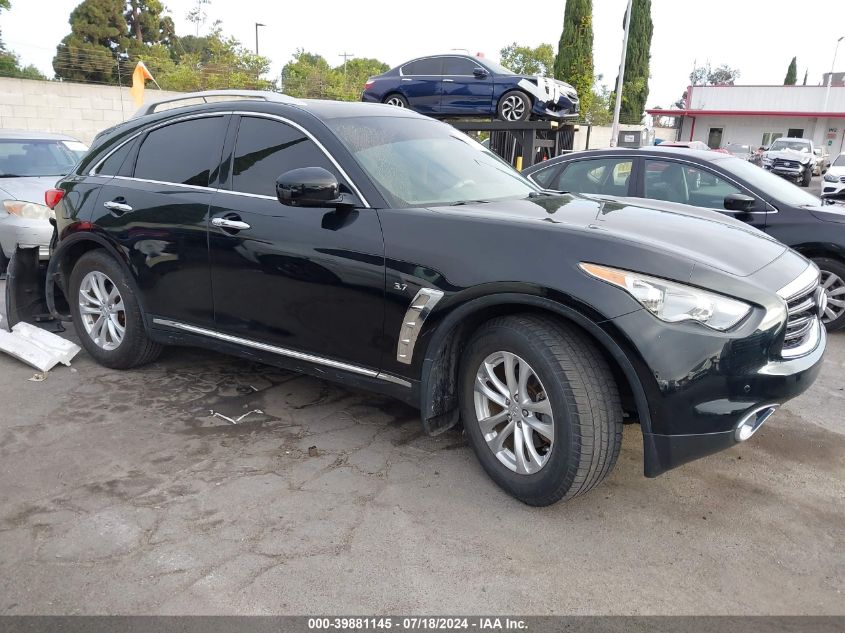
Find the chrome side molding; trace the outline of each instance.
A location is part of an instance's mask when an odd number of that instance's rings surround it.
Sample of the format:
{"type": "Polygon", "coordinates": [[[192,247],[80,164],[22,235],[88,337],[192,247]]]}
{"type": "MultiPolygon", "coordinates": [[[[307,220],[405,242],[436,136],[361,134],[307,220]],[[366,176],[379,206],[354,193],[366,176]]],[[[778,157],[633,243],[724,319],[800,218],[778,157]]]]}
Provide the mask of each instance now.
{"type": "Polygon", "coordinates": [[[429,288],[421,288],[416,294],[404,316],[398,339],[396,361],[405,364],[411,364],[415,345],[423,324],[435,306],[445,296],[442,291],[429,288]]]}
{"type": "Polygon", "coordinates": [[[275,354],[337,369],[400,385],[404,387],[411,387],[411,382],[400,377],[359,366],[319,356],[247,339],[216,331],[167,319],[154,317],[152,323],[172,328],[268,352],[275,354]]]}

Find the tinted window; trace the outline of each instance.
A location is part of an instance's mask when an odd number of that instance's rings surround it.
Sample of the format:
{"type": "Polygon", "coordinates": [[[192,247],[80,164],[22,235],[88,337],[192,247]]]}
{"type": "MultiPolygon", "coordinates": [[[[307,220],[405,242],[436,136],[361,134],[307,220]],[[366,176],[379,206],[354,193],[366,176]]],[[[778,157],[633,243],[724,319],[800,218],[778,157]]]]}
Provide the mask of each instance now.
{"type": "Polygon", "coordinates": [[[123,164],[136,143],[131,141],[121,146],[109,156],[103,162],[97,170],[97,174],[106,176],[125,175],[131,175],[131,168],[129,169],[123,164]]]}
{"type": "Polygon", "coordinates": [[[628,194],[628,187],[633,163],[632,159],[614,158],[605,158],[579,161],[569,163],[559,177],[546,186],[551,189],[579,193],[612,195],[623,196],[628,194]]]}
{"type": "Polygon", "coordinates": [[[211,172],[219,164],[225,130],[224,117],[207,117],[173,124],[154,130],[148,134],[141,145],[135,165],[134,176],[138,178],[198,186],[208,186],[211,172]]]}
{"type": "Polygon", "coordinates": [[[661,161],[645,160],[645,168],[644,197],[718,209],[724,208],[724,199],[728,194],[747,193],[710,171],[690,164],[661,161]]]}
{"type": "Polygon", "coordinates": [[[446,57],[444,64],[443,75],[473,75],[475,69],[480,68],[481,67],[470,60],[464,58],[452,57],[446,57]]]}
{"type": "Polygon", "coordinates": [[[538,171],[530,175],[530,178],[544,188],[548,188],[550,181],[559,173],[559,168],[553,167],[549,167],[538,171]]]}
{"type": "Polygon", "coordinates": [[[411,62],[402,67],[402,75],[440,75],[442,67],[442,58],[427,58],[411,62]]]}
{"type": "Polygon", "coordinates": [[[243,117],[240,122],[233,168],[233,190],[243,192],[276,197],[275,182],[278,176],[289,170],[305,167],[322,167],[336,174],[336,169],[319,147],[303,133],[295,128],[275,120],[253,117],[243,117]]]}

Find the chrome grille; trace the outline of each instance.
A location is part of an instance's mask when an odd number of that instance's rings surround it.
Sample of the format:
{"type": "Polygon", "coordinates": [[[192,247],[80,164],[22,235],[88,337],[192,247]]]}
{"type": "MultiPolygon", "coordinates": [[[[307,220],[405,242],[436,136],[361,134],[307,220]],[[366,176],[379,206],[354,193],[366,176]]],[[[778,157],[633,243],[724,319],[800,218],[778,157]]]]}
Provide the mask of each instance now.
{"type": "Polygon", "coordinates": [[[815,349],[820,337],[819,307],[818,302],[820,294],[819,285],[819,270],[814,266],[810,266],[801,276],[778,292],[787,302],[787,320],[782,351],[782,357],[795,357],[803,355],[815,349]]]}
{"type": "Polygon", "coordinates": [[[793,161],[782,159],[776,159],[772,162],[775,167],[779,167],[796,168],[801,165],[797,161],[793,161]]]}

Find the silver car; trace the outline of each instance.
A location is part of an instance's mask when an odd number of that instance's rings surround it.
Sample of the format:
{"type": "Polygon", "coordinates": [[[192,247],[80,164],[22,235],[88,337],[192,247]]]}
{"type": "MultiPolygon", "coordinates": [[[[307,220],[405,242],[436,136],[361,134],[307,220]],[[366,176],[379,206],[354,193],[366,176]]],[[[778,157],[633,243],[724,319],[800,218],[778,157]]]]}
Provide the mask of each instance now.
{"type": "Polygon", "coordinates": [[[67,174],[87,150],[87,146],[72,137],[42,132],[0,130],[0,273],[4,272],[9,259],[18,245],[27,247],[38,246],[40,257],[44,259],[48,258],[52,227],[48,221],[52,212],[45,205],[44,195],[47,190],[53,187],[59,178],[67,174]]]}

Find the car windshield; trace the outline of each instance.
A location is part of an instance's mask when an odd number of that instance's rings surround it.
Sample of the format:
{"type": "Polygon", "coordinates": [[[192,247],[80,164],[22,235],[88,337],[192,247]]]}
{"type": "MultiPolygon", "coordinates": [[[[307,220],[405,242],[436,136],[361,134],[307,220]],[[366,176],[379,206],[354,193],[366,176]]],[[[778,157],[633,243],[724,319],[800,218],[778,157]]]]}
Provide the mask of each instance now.
{"type": "Polygon", "coordinates": [[[357,117],[328,120],[328,124],[350,151],[386,197],[396,206],[433,206],[511,198],[523,198],[539,191],[533,184],[494,154],[476,142],[447,125],[428,118],[386,117],[357,117]]]}
{"type": "Polygon", "coordinates": [[[841,154],[833,161],[833,166],[845,166],[845,154],[841,154]]]}
{"type": "Polygon", "coordinates": [[[809,146],[808,142],[781,139],[777,139],[772,145],[770,149],[773,151],[779,151],[788,149],[803,152],[809,152],[809,146]]]}
{"type": "Polygon", "coordinates": [[[510,75],[514,75],[515,73],[509,69],[505,67],[500,64],[487,59],[480,59],[476,60],[495,74],[510,75]]]}
{"type": "Polygon", "coordinates": [[[734,174],[748,182],[751,186],[756,188],[781,203],[795,207],[818,206],[822,205],[820,199],[810,194],[796,185],[757,166],[747,161],[725,156],[723,160],[718,161],[719,165],[729,173],[734,174]]]}
{"type": "Polygon", "coordinates": [[[4,140],[0,138],[0,178],[54,176],[63,176],[70,172],[77,162],[87,149],[85,145],[76,141],[24,139],[4,140]]]}

